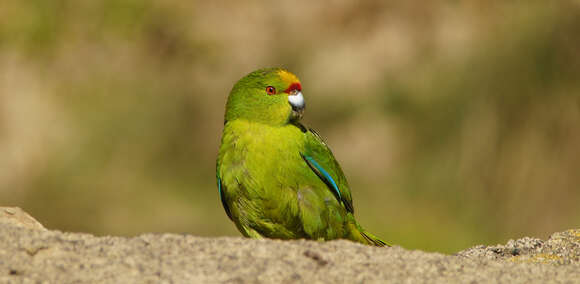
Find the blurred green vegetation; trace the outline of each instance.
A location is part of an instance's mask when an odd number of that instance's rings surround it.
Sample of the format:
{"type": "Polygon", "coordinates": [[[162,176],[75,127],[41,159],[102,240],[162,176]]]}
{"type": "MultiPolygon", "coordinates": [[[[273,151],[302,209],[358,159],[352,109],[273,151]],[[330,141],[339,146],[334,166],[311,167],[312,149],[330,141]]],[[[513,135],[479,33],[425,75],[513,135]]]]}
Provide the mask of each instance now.
{"type": "Polygon", "coordinates": [[[496,1],[474,2],[446,1],[391,1],[273,2],[124,0],[86,1],[8,1],[0,2],[0,205],[22,207],[50,229],[130,236],[145,232],[184,232],[204,236],[239,235],[221,208],[215,183],[215,157],[219,145],[226,97],[234,82],[257,67],[284,66],[301,77],[308,106],[304,122],[324,136],[341,163],[352,187],[357,218],[366,228],[386,240],[405,247],[450,253],[477,244],[491,244],[526,235],[540,237],[580,225],[580,74],[580,1],[496,1]]]}

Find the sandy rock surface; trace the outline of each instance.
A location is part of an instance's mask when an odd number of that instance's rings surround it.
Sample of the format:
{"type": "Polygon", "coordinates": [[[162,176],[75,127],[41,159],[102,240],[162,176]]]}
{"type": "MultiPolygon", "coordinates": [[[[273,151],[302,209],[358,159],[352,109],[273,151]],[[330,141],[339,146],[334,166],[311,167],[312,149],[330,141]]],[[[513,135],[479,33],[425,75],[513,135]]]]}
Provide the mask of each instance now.
{"type": "Polygon", "coordinates": [[[43,225],[27,213],[21,209],[17,207],[0,207],[0,224],[5,225],[11,225],[16,226],[33,229],[46,230],[43,225]]]}
{"type": "Polygon", "coordinates": [[[254,240],[228,237],[216,238],[203,238],[190,235],[164,234],[146,234],[131,238],[117,237],[97,237],[87,234],[48,231],[40,226],[22,226],[13,221],[7,222],[1,220],[9,218],[0,213],[0,283],[277,283],[529,283],[580,283],[580,230],[571,230],[554,234],[546,241],[530,238],[525,238],[495,246],[478,246],[453,255],[407,250],[399,247],[378,248],[361,245],[347,241],[333,241],[324,243],[309,241],[254,240]]]}

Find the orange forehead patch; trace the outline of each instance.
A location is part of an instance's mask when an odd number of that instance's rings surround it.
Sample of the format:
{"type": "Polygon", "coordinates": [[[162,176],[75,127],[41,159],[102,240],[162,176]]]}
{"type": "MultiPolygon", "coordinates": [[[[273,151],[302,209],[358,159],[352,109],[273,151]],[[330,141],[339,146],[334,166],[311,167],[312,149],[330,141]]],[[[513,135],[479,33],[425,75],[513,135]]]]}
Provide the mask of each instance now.
{"type": "Polygon", "coordinates": [[[281,79],[289,85],[291,85],[295,83],[300,83],[299,79],[292,73],[285,70],[279,70],[278,73],[281,79]]]}

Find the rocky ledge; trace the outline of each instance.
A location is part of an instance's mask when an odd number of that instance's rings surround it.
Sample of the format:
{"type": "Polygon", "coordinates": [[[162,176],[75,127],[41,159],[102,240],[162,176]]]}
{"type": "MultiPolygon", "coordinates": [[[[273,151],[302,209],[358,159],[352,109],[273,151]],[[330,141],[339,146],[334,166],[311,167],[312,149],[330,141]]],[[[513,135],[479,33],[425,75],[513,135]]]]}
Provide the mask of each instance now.
{"type": "Polygon", "coordinates": [[[291,241],[269,240],[255,240],[231,237],[205,238],[189,235],[167,234],[145,234],[135,237],[99,237],[87,234],[46,230],[42,225],[20,209],[0,207],[0,283],[229,283],[424,283],[580,283],[580,228],[554,234],[546,241],[527,237],[502,245],[490,246],[480,245],[452,255],[404,249],[400,247],[380,248],[366,246],[346,241],[317,242],[301,240],[291,241]]]}

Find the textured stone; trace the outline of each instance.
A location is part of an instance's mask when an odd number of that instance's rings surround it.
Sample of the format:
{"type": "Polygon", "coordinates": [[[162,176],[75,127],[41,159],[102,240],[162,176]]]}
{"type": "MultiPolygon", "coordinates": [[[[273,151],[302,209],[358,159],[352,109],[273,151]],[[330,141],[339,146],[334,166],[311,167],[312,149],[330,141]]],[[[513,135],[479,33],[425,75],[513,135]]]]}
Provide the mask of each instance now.
{"type": "Polygon", "coordinates": [[[96,237],[88,234],[70,233],[32,229],[6,222],[0,222],[0,283],[220,283],[479,283],[580,283],[579,230],[571,230],[555,234],[547,241],[525,238],[496,246],[478,246],[461,252],[453,256],[405,249],[400,247],[384,248],[370,247],[347,241],[318,242],[301,240],[291,241],[269,240],[257,240],[229,237],[205,238],[188,235],[164,234],[146,234],[131,238],[119,237],[96,237]]]}
{"type": "Polygon", "coordinates": [[[27,213],[18,207],[0,207],[0,223],[5,224],[9,224],[17,226],[24,227],[32,229],[46,230],[43,225],[27,213]]]}

